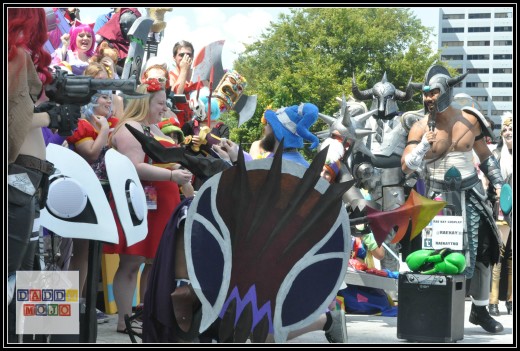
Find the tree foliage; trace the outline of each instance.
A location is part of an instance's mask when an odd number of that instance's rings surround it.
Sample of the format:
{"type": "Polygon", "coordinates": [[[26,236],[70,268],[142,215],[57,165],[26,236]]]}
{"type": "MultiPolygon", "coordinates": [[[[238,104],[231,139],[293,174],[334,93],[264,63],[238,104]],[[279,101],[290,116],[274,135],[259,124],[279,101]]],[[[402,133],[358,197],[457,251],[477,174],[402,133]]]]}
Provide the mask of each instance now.
{"type": "MultiPolygon", "coordinates": [[[[370,88],[381,79],[385,71],[389,80],[399,89],[405,90],[410,77],[415,82],[421,82],[428,67],[438,59],[438,54],[432,51],[430,42],[431,30],[422,24],[408,8],[306,8],[291,10],[291,14],[282,14],[262,35],[259,40],[247,46],[234,64],[234,68],[248,79],[246,94],[258,96],[258,104],[254,117],[239,129],[248,129],[249,132],[231,131],[240,134],[242,142],[249,143],[261,137],[260,119],[267,106],[275,108],[307,102],[315,103],[322,113],[331,115],[339,109],[335,97],[350,96],[352,79],[355,74],[357,85],[362,90],[370,88]]],[[[412,102],[399,105],[403,111],[422,108],[421,95],[416,93],[412,102]]],[[[313,126],[312,131],[324,130],[326,126],[320,121],[313,126]]],[[[369,108],[372,102],[364,101],[369,108]]]]}

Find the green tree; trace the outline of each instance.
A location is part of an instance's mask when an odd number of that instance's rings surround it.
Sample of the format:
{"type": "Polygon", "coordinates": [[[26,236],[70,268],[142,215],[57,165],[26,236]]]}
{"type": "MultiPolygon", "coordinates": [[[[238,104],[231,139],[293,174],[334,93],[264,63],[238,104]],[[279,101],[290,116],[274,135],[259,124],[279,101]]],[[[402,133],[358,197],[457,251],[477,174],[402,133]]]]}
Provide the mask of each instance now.
{"type": "MultiPolygon", "coordinates": [[[[250,142],[261,137],[260,118],[268,105],[274,109],[304,102],[311,102],[317,105],[322,113],[331,115],[339,109],[335,97],[351,95],[351,84],[354,73],[359,89],[368,89],[380,80],[385,72],[389,81],[403,91],[412,75],[414,82],[421,82],[428,67],[439,58],[438,53],[432,51],[430,42],[431,30],[421,24],[409,8],[306,8],[302,9],[291,9],[291,14],[281,14],[255,43],[250,44],[234,63],[234,68],[248,79],[246,94],[258,96],[258,104],[254,117],[238,129],[250,128],[251,132],[241,132],[242,142],[250,142]]],[[[422,108],[421,95],[415,93],[413,101],[400,105],[402,111],[422,108]]],[[[312,131],[319,131],[327,127],[320,121],[313,126],[312,131]]],[[[371,102],[365,101],[370,108],[371,102]]]]}

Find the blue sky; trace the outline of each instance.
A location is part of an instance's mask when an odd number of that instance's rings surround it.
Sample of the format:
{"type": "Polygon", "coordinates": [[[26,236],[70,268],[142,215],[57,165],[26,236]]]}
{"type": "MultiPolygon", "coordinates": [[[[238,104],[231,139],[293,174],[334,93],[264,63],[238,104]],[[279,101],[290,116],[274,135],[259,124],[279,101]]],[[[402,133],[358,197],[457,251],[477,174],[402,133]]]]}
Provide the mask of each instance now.
{"type": "MultiPolygon", "coordinates": [[[[165,19],[167,25],[164,38],[159,45],[158,56],[164,58],[170,65],[172,50],[174,43],[180,40],[187,40],[193,43],[196,51],[205,45],[213,41],[225,39],[222,56],[223,65],[224,69],[232,68],[232,63],[244,48],[243,43],[252,43],[269,26],[270,21],[276,21],[280,13],[289,13],[289,8],[283,7],[173,7],[171,12],[166,12],[165,19]]],[[[434,28],[434,33],[437,32],[439,7],[431,8],[411,8],[425,26],[434,28]]],[[[110,7],[80,7],[80,17],[83,23],[90,23],[95,22],[96,17],[110,11],[110,7]]],[[[431,38],[435,49],[437,48],[437,36],[431,38]]],[[[147,14],[145,8],[138,8],[143,15],[147,14]]]]}

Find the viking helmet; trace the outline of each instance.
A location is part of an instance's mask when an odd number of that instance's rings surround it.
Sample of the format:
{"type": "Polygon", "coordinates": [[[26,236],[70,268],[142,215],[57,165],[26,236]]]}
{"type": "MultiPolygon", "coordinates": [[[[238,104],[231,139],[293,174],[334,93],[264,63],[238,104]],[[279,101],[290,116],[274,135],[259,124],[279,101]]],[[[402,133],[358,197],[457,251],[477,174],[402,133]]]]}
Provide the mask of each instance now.
{"type": "Polygon", "coordinates": [[[378,109],[377,118],[388,119],[395,117],[397,115],[398,111],[397,101],[407,101],[411,99],[413,95],[413,91],[411,83],[411,78],[406,89],[406,92],[396,89],[394,85],[387,80],[386,72],[385,72],[381,81],[375,84],[371,89],[360,91],[359,90],[355,81],[355,77],[353,77],[352,86],[352,92],[355,98],[359,100],[364,100],[372,98],[373,102],[372,103],[371,110],[378,109]]]}
{"type": "MultiPolygon", "coordinates": [[[[422,86],[423,93],[426,93],[434,89],[439,89],[440,93],[436,103],[436,110],[439,112],[443,112],[451,103],[453,99],[453,87],[464,79],[468,73],[467,72],[457,77],[452,78],[446,68],[440,65],[432,65],[427,71],[425,77],[425,81],[422,86]]],[[[425,105],[425,111],[427,111],[427,107],[425,105]]]]}

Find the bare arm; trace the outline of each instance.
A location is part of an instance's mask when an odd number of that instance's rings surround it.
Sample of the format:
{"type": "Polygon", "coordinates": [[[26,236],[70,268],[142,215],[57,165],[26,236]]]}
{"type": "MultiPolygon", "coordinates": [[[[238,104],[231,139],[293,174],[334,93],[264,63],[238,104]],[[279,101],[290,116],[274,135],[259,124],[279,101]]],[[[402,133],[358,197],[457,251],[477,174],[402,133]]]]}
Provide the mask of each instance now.
{"type": "MultiPolygon", "coordinates": [[[[116,146],[118,151],[127,156],[135,166],[138,175],[141,180],[156,181],[174,181],[181,185],[190,181],[192,176],[191,172],[179,169],[177,170],[170,170],[166,168],[157,167],[145,162],[145,154],[140,144],[127,128],[121,126],[113,137],[113,142],[116,146]]],[[[143,132],[142,126],[136,122],[127,122],[132,126],[142,132],[143,132]]]]}
{"type": "Polygon", "coordinates": [[[423,159],[430,147],[430,143],[434,141],[435,137],[435,133],[427,130],[426,126],[427,118],[424,118],[413,125],[408,136],[408,143],[404,150],[401,160],[402,169],[405,174],[410,174],[418,168],[417,164],[419,164],[423,159]]]}
{"type": "Polygon", "coordinates": [[[184,92],[185,85],[189,78],[189,74],[191,70],[190,66],[191,64],[191,58],[187,55],[185,55],[182,59],[179,66],[179,70],[180,72],[178,77],[173,86],[173,89],[175,93],[179,94],[183,94],[184,92]]]}
{"type": "Polygon", "coordinates": [[[91,117],[96,125],[95,127],[99,130],[98,135],[95,140],[86,140],[75,145],[77,153],[81,156],[90,164],[96,161],[102,151],[103,147],[107,145],[109,132],[109,125],[107,119],[101,116],[95,116],[95,115],[91,117]]]}
{"type": "Polygon", "coordinates": [[[384,258],[385,254],[385,250],[383,246],[381,246],[377,248],[371,251],[370,251],[373,257],[379,260],[381,260],[384,258]]]}

